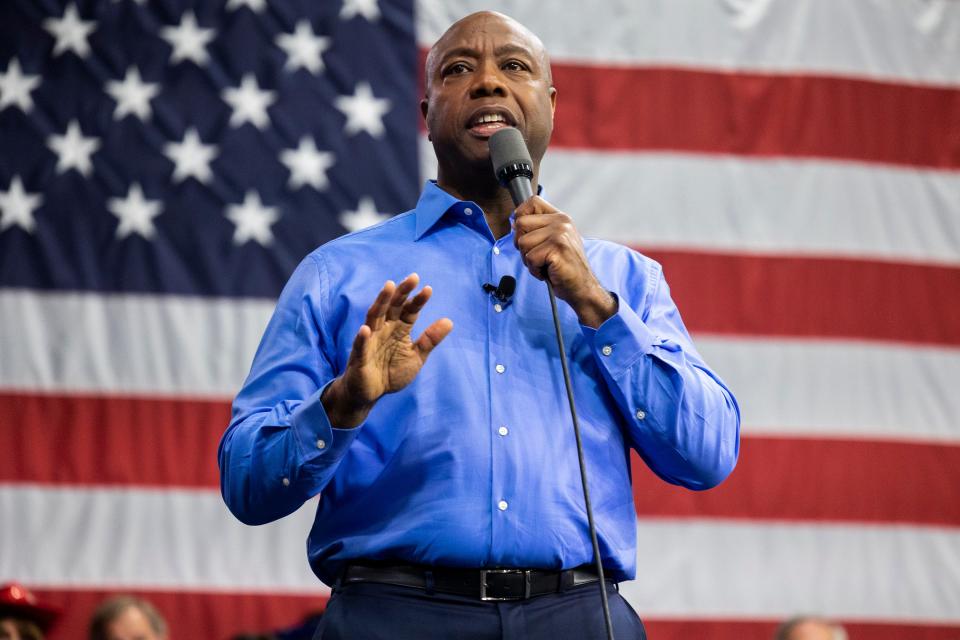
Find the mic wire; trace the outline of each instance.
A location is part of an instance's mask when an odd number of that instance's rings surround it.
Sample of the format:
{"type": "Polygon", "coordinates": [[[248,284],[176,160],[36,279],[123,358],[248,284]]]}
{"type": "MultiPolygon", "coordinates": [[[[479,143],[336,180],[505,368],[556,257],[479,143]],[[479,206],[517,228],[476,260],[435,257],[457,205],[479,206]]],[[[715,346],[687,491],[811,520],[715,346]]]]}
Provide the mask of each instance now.
{"type": "Polygon", "coordinates": [[[577,448],[578,459],[585,506],[592,546],[594,562],[599,581],[607,640],[615,640],[605,581],[604,573],[588,485],[585,461],[581,436],[572,387],[559,318],[555,293],[549,278],[545,278],[548,291],[566,391],[570,408],[577,448]]]}

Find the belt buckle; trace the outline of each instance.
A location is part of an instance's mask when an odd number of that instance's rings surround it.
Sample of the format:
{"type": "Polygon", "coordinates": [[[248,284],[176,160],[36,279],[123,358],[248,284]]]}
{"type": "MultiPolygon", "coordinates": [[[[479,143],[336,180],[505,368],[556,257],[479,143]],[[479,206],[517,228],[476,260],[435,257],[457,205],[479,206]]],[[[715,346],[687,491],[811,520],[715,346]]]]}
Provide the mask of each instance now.
{"type": "Polygon", "coordinates": [[[480,569],[480,597],[481,601],[508,601],[526,599],[530,599],[531,587],[531,570],[511,569],[480,569]],[[487,595],[487,574],[511,574],[518,575],[523,577],[524,591],[522,595],[518,594],[509,596],[493,596],[487,595]]]}

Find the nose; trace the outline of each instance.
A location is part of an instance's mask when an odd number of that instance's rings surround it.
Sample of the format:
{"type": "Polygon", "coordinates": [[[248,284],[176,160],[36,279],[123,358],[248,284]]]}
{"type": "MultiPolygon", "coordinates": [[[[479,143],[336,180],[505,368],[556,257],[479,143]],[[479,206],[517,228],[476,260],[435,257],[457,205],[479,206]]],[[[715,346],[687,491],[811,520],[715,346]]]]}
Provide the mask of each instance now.
{"type": "Polygon", "coordinates": [[[481,64],[475,72],[472,85],[470,89],[470,97],[475,98],[493,96],[506,96],[506,87],[503,81],[499,67],[494,61],[488,61],[481,64]]]}

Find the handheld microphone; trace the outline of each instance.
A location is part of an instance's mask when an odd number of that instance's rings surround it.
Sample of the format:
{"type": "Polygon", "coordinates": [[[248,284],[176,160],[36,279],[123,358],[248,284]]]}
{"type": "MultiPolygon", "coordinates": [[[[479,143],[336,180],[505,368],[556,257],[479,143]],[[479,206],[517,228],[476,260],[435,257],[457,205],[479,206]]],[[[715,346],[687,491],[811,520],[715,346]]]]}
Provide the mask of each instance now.
{"type": "MultiPolygon", "coordinates": [[[[515,206],[519,206],[533,195],[532,185],[533,171],[532,160],[521,133],[516,129],[511,127],[499,130],[489,138],[489,148],[495,175],[499,183],[509,190],[515,206]]],[[[607,638],[614,640],[614,636],[599,545],[589,492],[582,442],[559,319],[555,294],[549,278],[544,278],[548,289],[563,375],[574,429],[585,506],[595,565],[598,576],[607,638]]]]}
{"type": "Polygon", "coordinates": [[[532,160],[521,133],[516,128],[508,127],[495,132],[489,139],[489,147],[495,175],[500,184],[509,190],[515,206],[520,204],[530,198],[533,194],[531,181],[533,177],[532,160]]]}

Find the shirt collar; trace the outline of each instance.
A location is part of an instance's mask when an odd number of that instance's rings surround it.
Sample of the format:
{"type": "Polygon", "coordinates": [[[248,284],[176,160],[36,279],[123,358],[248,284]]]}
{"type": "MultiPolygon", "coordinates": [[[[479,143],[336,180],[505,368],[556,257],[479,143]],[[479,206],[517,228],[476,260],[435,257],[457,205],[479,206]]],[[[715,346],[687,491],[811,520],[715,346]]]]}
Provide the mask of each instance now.
{"type": "MultiPolygon", "coordinates": [[[[419,240],[446,214],[452,210],[461,210],[467,207],[474,207],[477,212],[481,211],[480,207],[471,201],[462,201],[448,193],[438,186],[435,180],[428,180],[425,184],[415,209],[416,223],[415,240],[419,240]]],[[[543,186],[538,184],[537,195],[543,196],[543,186]]]]}
{"type": "Polygon", "coordinates": [[[419,199],[415,210],[416,222],[416,232],[415,239],[418,240],[440,220],[446,212],[462,202],[439,187],[434,180],[427,180],[419,199]]]}

